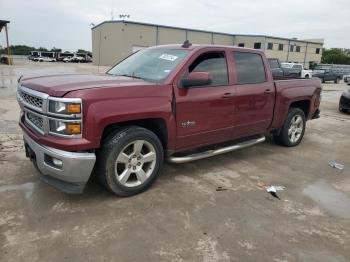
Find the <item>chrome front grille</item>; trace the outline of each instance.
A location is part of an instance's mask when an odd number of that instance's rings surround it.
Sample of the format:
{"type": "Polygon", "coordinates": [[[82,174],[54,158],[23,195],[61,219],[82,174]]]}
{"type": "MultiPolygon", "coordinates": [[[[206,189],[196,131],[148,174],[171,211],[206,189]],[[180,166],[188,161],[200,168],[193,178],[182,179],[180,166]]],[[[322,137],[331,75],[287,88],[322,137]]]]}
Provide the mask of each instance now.
{"type": "MultiPolygon", "coordinates": [[[[68,135],[56,133],[50,129],[49,121],[72,122],[77,122],[81,123],[81,129],[82,127],[82,114],[76,115],[70,118],[64,115],[56,114],[49,112],[48,105],[50,101],[54,101],[59,99],[55,97],[51,97],[47,94],[28,88],[20,84],[17,89],[17,98],[22,111],[24,113],[24,117],[23,121],[29,128],[33,129],[43,135],[47,135],[51,134],[56,136],[80,138],[83,134],[76,134],[68,135]]],[[[73,100],[75,101],[78,100],[81,104],[81,99],[77,98],[60,98],[60,102],[61,101],[69,102],[73,100]]]]}
{"type": "Polygon", "coordinates": [[[21,90],[18,91],[18,92],[20,96],[23,100],[26,103],[30,105],[39,109],[42,109],[43,107],[43,99],[39,97],[32,95],[26,93],[21,90]]]}
{"type": "Polygon", "coordinates": [[[17,97],[20,104],[33,110],[45,114],[47,110],[47,102],[49,95],[26,87],[21,85],[18,88],[17,93],[17,97]]]}
{"type": "Polygon", "coordinates": [[[43,117],[40,116],[31,112],[27,111],[26,114],[26,120],[31,124],[35,126],[39,131],[44,132],[44,122],[43,117]]]}

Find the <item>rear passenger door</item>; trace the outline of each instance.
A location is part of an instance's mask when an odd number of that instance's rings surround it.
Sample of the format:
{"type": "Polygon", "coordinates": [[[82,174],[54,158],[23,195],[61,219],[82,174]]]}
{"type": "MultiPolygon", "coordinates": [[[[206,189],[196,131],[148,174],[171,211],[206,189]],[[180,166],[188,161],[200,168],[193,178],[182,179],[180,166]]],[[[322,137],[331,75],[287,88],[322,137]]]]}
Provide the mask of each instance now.
{"type": "Polygon", "coordinates": [[[275,88],[272,79],[269,79],[269,75],[266,70],[266,65],[260,53],[237,51],[233,51],[233,58],[235,77],[235,85],[236,91],[234,127],[234,136],[235,138],[264,133],[269,127],[272,121],[275,98],[275,88]]]}

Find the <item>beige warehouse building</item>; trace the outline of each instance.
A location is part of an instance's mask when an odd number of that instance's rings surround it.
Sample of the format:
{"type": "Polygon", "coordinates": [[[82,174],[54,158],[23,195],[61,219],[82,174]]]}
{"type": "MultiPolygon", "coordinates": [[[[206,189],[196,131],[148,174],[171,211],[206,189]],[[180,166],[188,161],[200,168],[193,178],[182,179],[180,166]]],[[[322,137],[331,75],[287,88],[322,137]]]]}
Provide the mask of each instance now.
{"type": "Polygon", "coordinates": [[[263,35],[251,35],[231,34],[199,30],[152,24],[121,20],[119,21],[106,21],[92,28],[92,41],[93,63],[96,65],[110,66],[121,60],[137,50],[151,46],[169,44],[180,44],[187,40],[195,44],[212,44],[234,46],[232,45],[248,48],[260,49],[264,50],[268,58],[278,58],[281,62],[288,61],[302,63],[307,69],[310,63],[320,63],[322,54],[323,43],[323,39],[302,39],[274,37],[263,35]]]}

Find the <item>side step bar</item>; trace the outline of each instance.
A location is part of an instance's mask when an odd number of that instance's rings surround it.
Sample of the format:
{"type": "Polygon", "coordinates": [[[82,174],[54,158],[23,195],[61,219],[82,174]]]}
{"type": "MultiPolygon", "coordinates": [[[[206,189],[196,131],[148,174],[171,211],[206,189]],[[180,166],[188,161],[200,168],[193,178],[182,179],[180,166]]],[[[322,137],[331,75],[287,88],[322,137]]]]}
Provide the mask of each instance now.
{"type": "Polygon", "coordinates": [[[213,150],[210,150],[185,156],[175,157],[177,156],[170,156],[167,160],[172,163],[184,163],[197,160],[202,159],[229,152],[244,148],[260,143],[264,142],[266,138],[263,136],[258,138],[252,139],[238,143],[234,145],[229,146],[213,150]]]}

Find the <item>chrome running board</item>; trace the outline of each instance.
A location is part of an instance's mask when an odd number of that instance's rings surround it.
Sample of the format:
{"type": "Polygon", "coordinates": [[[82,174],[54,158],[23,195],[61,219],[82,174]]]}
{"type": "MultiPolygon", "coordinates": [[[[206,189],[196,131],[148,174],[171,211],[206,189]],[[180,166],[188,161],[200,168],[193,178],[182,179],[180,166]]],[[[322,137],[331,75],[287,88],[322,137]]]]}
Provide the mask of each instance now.
{"type": "Polygon", "coordinates": [[[190,155],[184,156],[178,156],[180,157],[172,156],[168,157],[167,160],[168,161],[172,163],[184,163],[188,162],[202,159],[229,152],[248,147],[265,141],[265,136],[264,136],[256,138],[237,143],[237,144],[217,149],[204,151],[205,152],[195,153],[190,155]]]}

